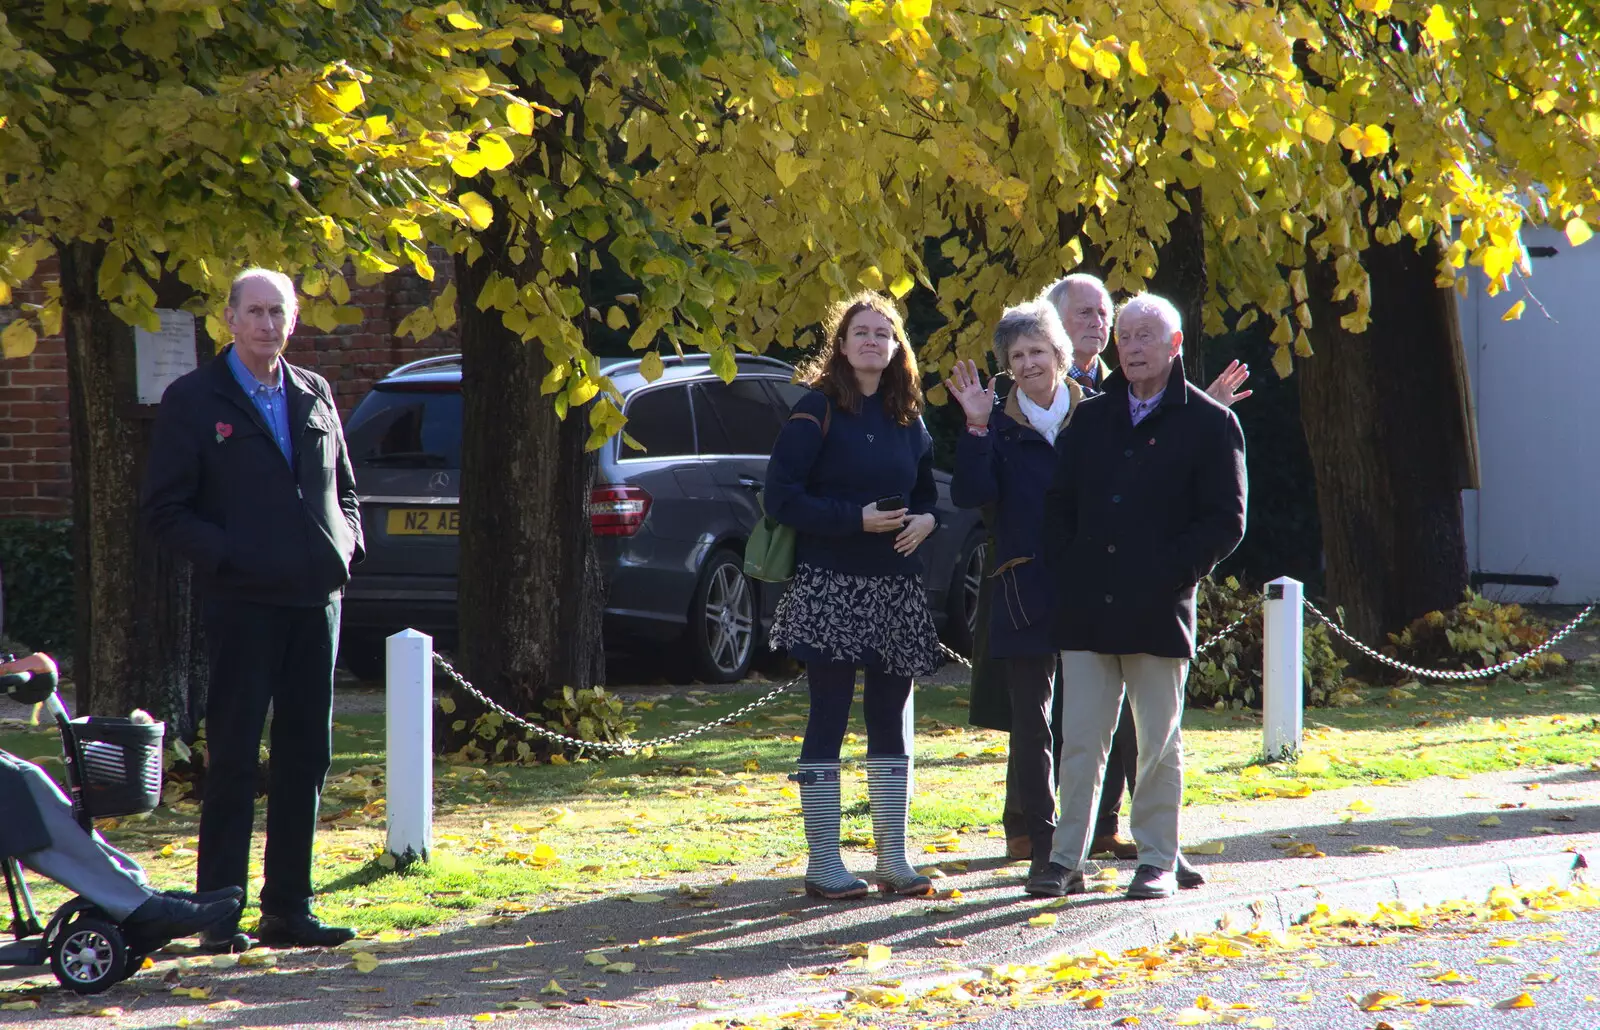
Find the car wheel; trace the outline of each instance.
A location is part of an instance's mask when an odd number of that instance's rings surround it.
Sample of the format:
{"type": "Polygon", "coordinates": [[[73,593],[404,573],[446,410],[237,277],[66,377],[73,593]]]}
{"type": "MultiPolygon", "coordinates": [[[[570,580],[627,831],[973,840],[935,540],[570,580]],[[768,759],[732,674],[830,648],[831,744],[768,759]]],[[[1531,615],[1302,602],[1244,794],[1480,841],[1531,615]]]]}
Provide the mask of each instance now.
{"type": "Polygon", "coordinates": [[[713,552],[706,563],[690,609],[687,642],[695,676],[705,683],[726,683],[739,681],[748,673],[757,643],[757,598],[755,585],[742,572],[742,560],[730,550],[720,549],[713,552]]]}
{"type": "Polygon", "coordinates": [[[372,683],[383,683],[386,677],[386,651],[384,638],[376,634],[357,631],[341,633],[337,664],[361,681],[372,683]]]}
{"type": "Polygon", "coordinates": [[[979,593],[981,588],[987,556],[987,537],[981,529],[972,532],[961,547],[946,597],[946,638],[951,648],[966,656],[971,656],[977,626],[979,593]]]}

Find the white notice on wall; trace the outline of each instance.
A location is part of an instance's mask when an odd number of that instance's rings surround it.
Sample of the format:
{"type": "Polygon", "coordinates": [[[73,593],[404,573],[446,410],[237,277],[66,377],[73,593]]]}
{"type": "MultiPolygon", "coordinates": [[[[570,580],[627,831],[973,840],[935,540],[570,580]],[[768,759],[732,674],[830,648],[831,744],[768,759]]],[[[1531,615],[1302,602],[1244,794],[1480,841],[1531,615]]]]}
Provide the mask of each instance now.
{"type": "Polygon", "coordinates": [[[141,328],[135,328],[138,403],[149,405],[158,404],[170,383],[197,367],[195,317],[190,313],[173,309],[157,309],[161,327],[159,332],[151,332],[141,328]]]}

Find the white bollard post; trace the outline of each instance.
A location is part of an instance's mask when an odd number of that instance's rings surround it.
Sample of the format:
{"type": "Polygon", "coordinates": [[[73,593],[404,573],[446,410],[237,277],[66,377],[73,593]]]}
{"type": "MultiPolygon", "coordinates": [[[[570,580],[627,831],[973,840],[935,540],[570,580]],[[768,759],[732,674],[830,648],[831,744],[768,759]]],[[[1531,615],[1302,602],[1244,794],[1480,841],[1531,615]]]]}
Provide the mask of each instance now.
{"type": "Polygon", "coordinates": [[[1265,756],[1271,761],[1297,756],[1301,748],[1303,725],[1303,584],[1291,578],[1281,577],[1268,583],[1264,611],[1263,667],[1264,697],[1263,723],[1265,756]]]}
{"type": "Polygon", "coordinates": [[[429,859],[432,842],[432,799],[433,639],[428,635],[408,628],[386,639],[387,851],[398,867],[429,859]]]}

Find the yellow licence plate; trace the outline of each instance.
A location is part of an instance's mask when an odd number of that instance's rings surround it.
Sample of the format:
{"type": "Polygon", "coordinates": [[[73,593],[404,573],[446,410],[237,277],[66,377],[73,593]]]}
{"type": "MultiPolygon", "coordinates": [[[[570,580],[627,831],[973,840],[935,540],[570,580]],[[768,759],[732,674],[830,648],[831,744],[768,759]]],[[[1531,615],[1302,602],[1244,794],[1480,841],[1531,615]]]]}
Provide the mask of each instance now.
{"type": "Polygon", "coordinates": [[[387,531],[389,535],[459,535],[459,508],[434,508],[390,509],[387,514],[387,531]]]}

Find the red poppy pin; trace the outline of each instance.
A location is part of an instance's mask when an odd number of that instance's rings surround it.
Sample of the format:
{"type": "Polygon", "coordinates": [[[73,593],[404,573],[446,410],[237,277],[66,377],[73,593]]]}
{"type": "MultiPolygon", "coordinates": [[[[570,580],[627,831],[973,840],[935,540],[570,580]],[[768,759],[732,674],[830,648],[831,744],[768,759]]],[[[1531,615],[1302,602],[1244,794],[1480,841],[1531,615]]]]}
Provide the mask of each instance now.
{"type": "Polygon", "coordinates": [[[229,423],[219,422],[215,424],[216,440],[219,444],[232,435],[233,427],[229,423]]]}

